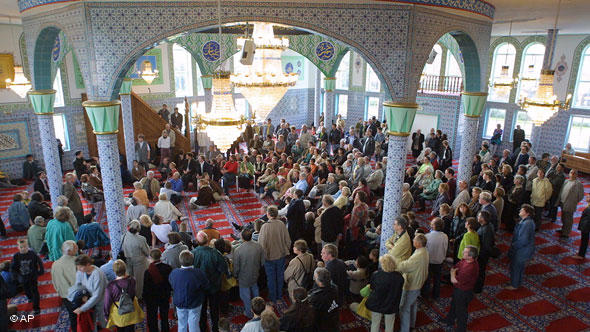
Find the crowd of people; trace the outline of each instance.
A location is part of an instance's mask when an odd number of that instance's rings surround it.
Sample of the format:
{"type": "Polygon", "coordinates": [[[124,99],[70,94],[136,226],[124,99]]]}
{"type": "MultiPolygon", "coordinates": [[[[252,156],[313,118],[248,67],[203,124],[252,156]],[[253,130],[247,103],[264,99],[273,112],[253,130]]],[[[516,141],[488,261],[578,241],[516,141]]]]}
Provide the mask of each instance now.
{"type": "MultiPolygon", "coordinates": [[[[346,307],[371,321],[371,332],[380,331],[384,319],[385,331],[391,332],[397,315],[403,332],[414,330],[419,299],[438,300],[442,283],[453,285],[452,303],[444,322],[458,331],[467,331],[467,306],[474,296],[483,290],[487,263],[503,254],[495,244],[499,229],[512,233],[510,251],[510,282],[505,289],[514,290],[522,285],[525,266],[534,255],[535,235],[544,222],[556,222],[557,210],[561,208],[561,238],[569,238],[577,205],[585,196],[576,170],[566,171],[558,156],[543,154],[537,158],[529,141],[523,139],[514,149],[495,155],[503,132],[499,125],[490,142],[484,141],[473,159],[471,180],[457,182],[452,164],[453,152],[445,133],[432,129],[426,138],[419,130],[411,135],[411,165],[406,169],[400,202],[402,214],[391,220],[383,220],[384,190],[387,165],[387,126],[373,118],[346,128],[340,115],[329,128],[303,125],[299,130],[283,120],[275,126],[270,119],[259,125],[248,124],[242,137],[224,154],[209,146],[206,153],[175,151],[168,126],[154,148],[139,134],[133,170],[129,171],[134,191],[125,199],[127,224],[119,257],[102,256],[105,252],[88,250],[108,246],[108,238],[92,214],[85,215],[76,186],[90,203],[103,200],[99,159],[85,159],[81,152],[77,153],[73,172],[66,174],[59,207],[52,209],[47,203],[47,185],[39,175],[29,202],[27,193],[17,194],[9,210],[11,229],[28,232],[28,239],[18,240],[19,250],[1,278],[16,294],[22,286],[37,313],[40,309],[37,279],[44,272],[40,255],[54,262],[51,269],[52,282],[69,314],[72,330],[79,324],[88,324],[90,332],[97,325],[129,332],[146,317],[149,331],[169,331],[168,312],[172,303],[180,331],[227,331],[229,300],[241,298],[244,315],[249,319],[241,331],[339,331],[339,312],[346,307]],[[234,224],[232,238],[222,238],[213,220],[207,220],[204,227],[193,233],[178,205],[186,200],[192,209],[203,209],[221,200],[231,200],[230,189],[238,187],[254,191],[267,207],[254,222],[242,225],[234,224]],[[393,223],[394,235],[385,240],[387,253],[380,255],[382,222],[393,223]],[[277,302],[288,299],[289,308],[276,317],[277,302]]],[[[590,228],[590,207],[585,208],[579,226],[582,238],[578,260],[585,256],[590,228]]],[[[29,165],[27,174],[43,172],[29,165]]],[[[163,118],[171,122],[170,113],[160,111],[163,118]]]]}

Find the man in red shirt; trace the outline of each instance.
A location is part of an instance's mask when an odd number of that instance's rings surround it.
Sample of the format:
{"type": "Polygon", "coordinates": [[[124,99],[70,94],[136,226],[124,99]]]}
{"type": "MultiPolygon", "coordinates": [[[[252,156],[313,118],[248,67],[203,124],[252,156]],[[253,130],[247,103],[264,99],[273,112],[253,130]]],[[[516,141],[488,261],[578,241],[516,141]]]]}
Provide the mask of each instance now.
{"type": "Polygon", "coordinates": [[[473,289],[477,280],[479,272],[479,268],[477,260],[478,250],[475,246],[468,245],[464,250],[463,255],[463,259],[454,266],[451,270],[451,281],[454,286],[450,311],[444,321],[452,328],[457,320],[457,327],[455,331],[460,332],[467,331],[468,309],[468,305],[473,297],[473,289]]]}
{"type": "Polygon", "coordinates": [[[229,188],[236,183],[236,177],[238,174],[238,168],[239,164],[236,160],[235,155],[230,155],[229,160],[225,164],[221,172],[223,175],[223,188],[226,195],[229,196],[229,188]]]}

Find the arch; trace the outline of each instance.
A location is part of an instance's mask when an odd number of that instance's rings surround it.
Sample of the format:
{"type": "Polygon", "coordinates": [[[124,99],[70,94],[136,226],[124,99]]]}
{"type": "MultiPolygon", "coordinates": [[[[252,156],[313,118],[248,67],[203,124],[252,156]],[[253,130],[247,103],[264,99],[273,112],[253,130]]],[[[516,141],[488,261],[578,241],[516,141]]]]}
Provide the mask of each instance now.
{"type": "Polygon", "coordinates": [[[482,90],[481,81],[481,76],[480,59],[476,45],[472,38],[466,33],[462,31],[452,31],[448,33],[457,41],[462,55],[465,74],[464,75],[464,90],[470,92],[478,92],[482,90]]]}
{"type": "MultiPolygon", "coordinates": [[[[574,98],[577,97],[574,95],[577,85],[578,80],[580,73],[580,67],[582,63],[581,59],[583,54],[585,53],[590,46],[590,37],[586,37],[579,43],[574,52],[572,63],[570,71],[570,75],[566,95],[571,93],[574,98]]],[[[572,105],[573,107],[573,100],[572,105]]]]}
{"type": "MultiPolygon", "coordinates": [[[[527,55],[527,53],[531,47],[538,45],[542,46],[544,50],[543,53],[547,52],[546,51],[545,44],[540,40],[534,37],[528,38],[522,43],[523,47],[520,56],[517,54],[520,58],[516,60],[519,61],[519,70],[518,72],[521,78],[518,82],[518,85],[516,91],[516,98],[522,99],[523,85],[528,86],[529,94],[532,94],[533,87],[529,84],[531,82],[522,79],[525,78],[524,72],[525,70],[525,58],[527,55]]],[[[544,56],[541,57],[540,68],[538,69],[539,75],[543,65],[543,60],[544,56]]],[[[536,86],[534,88],[536,91],[536,86]]]]}
{"type": "Polygon", "coordinates": [[[62,30],[55,26],[49,26],[42,29],[36,38],[33,59],[33,70],[32,77],[35,90],[52,89],[53,83],[53,77],[51,69],[52,55],[54,45],[57,37],[62,30]]]}

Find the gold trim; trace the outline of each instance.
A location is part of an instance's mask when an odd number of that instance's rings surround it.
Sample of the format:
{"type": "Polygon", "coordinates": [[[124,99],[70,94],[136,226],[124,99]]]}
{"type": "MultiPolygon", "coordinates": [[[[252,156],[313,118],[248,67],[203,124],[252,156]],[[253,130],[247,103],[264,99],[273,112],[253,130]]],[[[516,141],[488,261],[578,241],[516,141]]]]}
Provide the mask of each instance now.
{"type": "Polygon", "coordinates": [[[469,115],[465,114],[463,115],[469,118],[479,118],[482,116],[480,115],[477,116],[473,115],[469,115]]]}
{"type": "Polygon", "coordinates": [[[129,78],[123,78],[123,81],[131,81],[132,83],[133,79],[129,78]]]}
{"type": "Polygon", "coordinates": [[[31,95],[46,95],[55,94],[56,92],[57,91],[52,89],[49,89],[45,90],[32,90],[28,91],[28,94],[31,95]]]}
{"type": "Polygon", "coordinates": [[[117,134],[118,132],[118,130],[114,130],[116,131],[103,132],[99,132],[93,131],[94,134],[99,135],[117,134]]]}
{"type": "Polygon", "coordinates": [[[122,95],[129,95],[132,93],[119,93],[120,97],[122,95]]]}
{"type": "Polygon", "coordinates": [[[552,77],[555,73],[555,70],[549,69],[542,69],[541,71],[541,75],[552,75],[552,77]]]}
{"type": "Polygon", "coordinates": [[[34,112],[35,115],[52,115],[54,114],[53,110],[52,112],[43,113],[39,112],[38,114],[38,112],[34,112]]]}
{"type": "Polygon", "coordinates": [[[388,134],[391,135],[401,137],[406,137],[410,135],[410,133],[398,132],[388,131],[388,134]]]}
{"type": "Polygon", "coordinates": [[[462,95],[473,96],[488,96],[488,93],[486,92],[470,92],[464,91],[463,90],[462,95]]]}
{"type": "Polygon", "coordinates": [[[223,120],[210,120],[202,119],[198,122],[205,125],[218,126],[235,126],[244,124],[245,121],[242,119],[237,120],[231,119],[223,120]]]}
{"type": "Polygon", "coordinates": [[[93,108],[94,107],[103,107],[116,106],[121,104],[121,101],[119,100],[113,100],[109,101],[86,101],[82,103],[82,106],[85,107],[93,108]]]}
{"type": "Polygon", "coordinates": [[[397,103],[389,102],[385,101],[387,102],[383,102],[383,106],[386,107],[407,108],[419,108],[419,105],[416,103],[397,103]]]}
{"type": "Polygon", "coordinates": [[[336,77],[327,77],[325,78],[323,79],[325,80],[336,80],[336,77]]]}
{"type": "Polygon", "coordinates": [[[201,78],[212,78],[216,76],[213,75],[201,75],[201,78]]]}

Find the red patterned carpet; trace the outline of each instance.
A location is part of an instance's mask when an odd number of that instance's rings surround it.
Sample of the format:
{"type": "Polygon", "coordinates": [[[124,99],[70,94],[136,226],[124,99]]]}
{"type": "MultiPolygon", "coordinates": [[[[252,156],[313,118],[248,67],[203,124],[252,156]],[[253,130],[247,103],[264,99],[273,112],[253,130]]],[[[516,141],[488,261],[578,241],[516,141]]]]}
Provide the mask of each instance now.
{"type": "MultiPolygon", "coordinates": [[[[508,280],[508,262],[505,255],[489,263],[485,290],[473,300],[469,307],[470,314],[469,331],[552,331],[561,332],[590,331],[590,263],[588,259],[582,262],[570,258],[577,253],[580,235],[575,226],[570,239],[566,241],[559,239],[555,232],[560,226],[559,218],[556,224],[545,224],[536,236],[536,254],[526,270],[526,276],[523,287],[515,291],[503,290],[503,286],[508,280]]],[[[187,203],[181,203],[181,211],[188,215],[193,232],[203,227],[206,219],[211,218],[216,221],[215,226],[226,237],[234,231],[231,222],[242,224],[253,220],[262,213],[261,208],[268,202],[262,202],[250,191],[234,191],[231,192],[231,201],[220,203],[206,209],[189,212],[187,203]]],[[[45,262],[47,273],[40,277],[41,315],[28,322],[12,323],[11,329],[25,331],[66,331],[67,315],[60,307],[60,301],[51,284],[49,271],[51,263],[45,262]]],[[[444,331],[442,320],[450,305],[451,287],[447,285],[441,290],[441,298],[436,302],[420,302],[416,325],[417,331],[444,331]]],[[[16,251],[16,239],[25,234],[11,231],[8,223],[6,210],[12,201],[12,196],[19,191],[32,189],[27,187],[0,190],[0,212],[8,230],[8,236],[0,240],[1,260],[9,260],[16,251]]],[[[369,322],[344,309],[341,316],[342,331],[351,332],[368,331],[369,322]]],[[[232,303],[230,310],[232,331],[239,331],[246,318],[241,315],[240,303],[232,303]]],[[[22,294],[9,301],[18,306],[19,314],[28,314],[33,309],[22,294]]],[[[505,253],[508,249],[511,235],[500,229],[497,239],[498,245],[505,253]]],[[[97,205],[98,217],[106,231],[106,224],[101,206],[97,205]]],[[[583,178],[586,192],[590,192],[590,178],[583,178]]],[[[288,304],[283,301],[277,305],[277,311],[283,311],[288,304]]],[[[576,224],[583,208],[581,203],[575,216],[576,224]]],[[[429,213],[421,213],[419,217],[424,224],[429,213]]],[[[84,202],[86,213],[90,211],[88,203],[84,202]]],[[[137,329],[142,331],[146,328],[141,324],[137,329]]],[[[193,197],[196,193],[187,193],[193,197]]],[[[171,315],[171,324],[175,324],[171,315]]],[[[176,325],[171,330],[176,331],[176,325]]]]}

